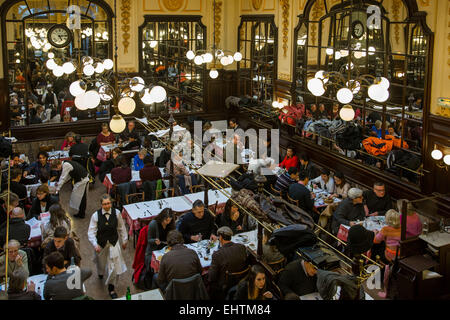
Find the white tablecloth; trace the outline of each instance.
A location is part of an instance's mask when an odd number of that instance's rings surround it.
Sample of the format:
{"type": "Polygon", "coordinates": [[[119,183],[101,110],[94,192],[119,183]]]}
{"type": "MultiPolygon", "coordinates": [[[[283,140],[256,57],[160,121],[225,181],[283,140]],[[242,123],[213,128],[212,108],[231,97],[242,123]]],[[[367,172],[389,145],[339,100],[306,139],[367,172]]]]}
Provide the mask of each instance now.
{"type": "MultiPolygon", "coordinates": [[[[209,253],[207,253],[207,249],[209,245],[209,239],[205,239],[197,243],[188,244],[185,246],[197,252],[202,266],[202,268],[209,268],[211,264],[212,254],[219,249],[219,242],[218,240],[211,244],[209,253]]],[[[251,231],[235,235],[231,238],[233,242],[243,244],[247,247],[252,250],[257,250],[257,229],[251,231]]],[[[157,251],[153,251],[153,262],[158,261],[156,264],[159,271],[159,263],[166,252],[167,247],[157,251]]],[[[154,265],[152,263],[152,268],[154,265]]]]}
{"type": "MultiPolygon", "coordinates": [[[[227,189],[222,189],[223,193],[219,190],[209,190],[208,193],[208,206],[210,205],[214,205],[216,202],[221,203],[225,203],[228,199],[227,195],[231,196],[231,188],[225,188],[227,189]]],[[[204,193],[203,191],[201,192],[194,193],[192,194],[188,194],[184,196],[188,201],[192,208],[192,204],[197,200],[201,200],[204,201],[204,193]]]]}
{"type": "Polygon", "coordinates": [[[63,151],[59,150],[61,151],[56,151],[48,152],[49,158],[49,160],[56,159],[68,159],[69,157],[69,151],[63,151]]]}
{"type": "MultiPolygon", "coordinates": [[[[40,295],[42,300],[44,300],[43,292],[45,283],[47,280],[48,275],[46,274],[38,274],[40,275],[35,275],[28,278],[27,281],[28,283],[33,282],[35,285],[35,292],[40,295]]],[[[2,284],[1,283],[0,288],[3,292],[4,288],[4,285],[2,284]]]]}

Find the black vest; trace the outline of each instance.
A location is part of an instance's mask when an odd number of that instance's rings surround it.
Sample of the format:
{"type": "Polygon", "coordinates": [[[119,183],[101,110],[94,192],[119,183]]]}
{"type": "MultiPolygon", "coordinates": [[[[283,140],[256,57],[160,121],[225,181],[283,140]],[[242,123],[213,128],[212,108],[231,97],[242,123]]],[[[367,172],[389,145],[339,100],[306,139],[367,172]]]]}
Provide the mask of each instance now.
{"type": "Polygon", "coordinates": [[[65,161],[71,164],[73,168],[74,169],[69,172],[70,177],[74,180],[75,184],[76,183],[84,179],[88,174],[87,170],[81,165],[77,162],[73,161],[65,161]]]}
{"type": "Polygon", "coordinates": [[[98,217],[97,232],[97,242],[103,249],[106,245],[108,240],[111,244],[111,245],[115,246],[118,240],[118,234],[117,230],[118,224],[115,208],[113,207],[110,215],[109,220],[107,220],[101,209],[97,213],[98,217]]]}

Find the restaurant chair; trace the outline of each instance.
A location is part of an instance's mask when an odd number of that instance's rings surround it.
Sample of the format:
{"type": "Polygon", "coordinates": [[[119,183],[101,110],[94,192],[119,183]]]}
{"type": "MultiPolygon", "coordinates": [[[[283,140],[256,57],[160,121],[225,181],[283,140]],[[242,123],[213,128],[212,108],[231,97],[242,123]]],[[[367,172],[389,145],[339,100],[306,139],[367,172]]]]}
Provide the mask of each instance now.
{"type": "Polygon", "coordinates": [[[270,185],[271,193],[276,196],[281,198],[282,196],[282,192],[279,190],[275,189],[273,185],[270,185]]]}
{"type": "Polygon", "coordinates": [[[205,188],[205,186],[203,185],[193,185],[195,186],[190,186],[190,192],[193,193],[199,192],[204,190],[205,188]]]}
{"type": "Polygon", "coordinates": [[[267,262],[267,266],[268,264],[276,274],[280,273],[284,268],[286,264],[287,259],[284,256],[283,258],[277,261],[271,262],[267,262]]]}
{"type": "Polygon", "coordinates": [[[143,202],[145,198],[145,194],[143,192],[141,193],[135,193],[126,195],[126,204],[130,204],[134,203],[143,202]]]}
{"type": "Polygon", "coordinates": [[[167,286],[165,292],[165,300],[209,300],[209,296],[200,274],[200,272],[190,277],[182,279],[172,279],[167,286]]]}
{"type": "Polygon", "coordinates": [[[286,194],[289,204],[290,203],[298,207],[299,205],[299,200],[295,200],[290,197],[289,194],[286,194]]]}
{"type": "Polygon", "coordinates": [[[277,284],[273,281],[272,280],[271,286],[273,291],[272,294],[275,297],[279,299],[277,300],[283,300],[284,298],[284,296],[281,290],[277,284]]]}
{"type": "Polygon", "coordinates": [[[237,272],[232,273],[227,270],[225,273],[225,279],[224,292],[228,292],[228,290],[239,283],[239,281],[246,277],[250,269],[250,266],[247,266],[244,270],[237,272]]]}
{"type": "Polygon", "coordinates": [[[156,190],[156,199],[169,198],[174,197],[175,192],[175,188],[168,188],[164,189],[156,190]],[[168,197],[165,196],[165,194],[166,192],[168,193],[168,197]],[[164,196],[160,196],[163,195],[164,195],[164,196]]]}

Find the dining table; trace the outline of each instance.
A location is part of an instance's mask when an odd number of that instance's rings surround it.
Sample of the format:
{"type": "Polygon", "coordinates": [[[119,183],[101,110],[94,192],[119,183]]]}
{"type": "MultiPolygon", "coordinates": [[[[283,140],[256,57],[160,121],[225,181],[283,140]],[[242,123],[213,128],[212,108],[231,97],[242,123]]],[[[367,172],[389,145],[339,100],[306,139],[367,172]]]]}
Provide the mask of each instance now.
{"type": "MultiPolygon", "coordinates": [[[[356,223],[361,225],[366,229],[370,231],[380,231],[383,227],[387,226],[386,222],[385,221],[385,216],[372,216],[366,218],[362,221],[357,221],[356,223]]],[[[350,229],[350,226],[341,224],[338,231],[337,238],[343,241],[347,242],[349,229],[350,229]]]]}
{"type": "MultiPolygon", "coordinates": [[[[219,250],[219,241],[210,241],[209,239],[205,239],[198,242],[189,244],[185,244],[186,247],[195,251],[198,256],[204,273],[206,273],[211,265],[213,253],[219,250]]],[[[257,236],[257,229],[251,231],[240,233],[232,236],[232,242],[242,244],[248,249],[253,251],[257,251],[257,245],[258,241],[257,236]]],[[[170,248],[166,246],[160,250],[156,250],[152,252],[151,266],[156,274],[159,270],[161,261],[163,256],[170,251],[170,248]]]]}

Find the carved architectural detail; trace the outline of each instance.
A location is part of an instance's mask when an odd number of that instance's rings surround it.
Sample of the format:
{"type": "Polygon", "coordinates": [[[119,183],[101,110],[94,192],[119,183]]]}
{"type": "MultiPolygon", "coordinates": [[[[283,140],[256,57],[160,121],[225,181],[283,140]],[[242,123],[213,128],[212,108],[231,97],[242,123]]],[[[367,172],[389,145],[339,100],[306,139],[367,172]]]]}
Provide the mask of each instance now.
{"type": "Polygon", "coordinates": [[[262,0],[252,0],[252,4],[254,9],[257,10],[259,10],[260,9],[262,4],[262,0]]]}
{"type": "MultiPolygon", "coordinates": [[[[402,0],[393,0],[392,5],[392,10],[395,21],[400,21],[400,17],[399,16],[400,12],[400,8],[401,4],[400,1],[402,0]]],[[[395,24],[394,31],[395,29],[394,35],[395,33],[395,39],[397,44],[399,44],[400,36],[400,28],[398,24],[395,24]]]]}
{"type": "Polygon", "coordinates": [[[289,30],[289,11],[290,5],[289,0],[280,0],[280,2],[282,9],[282,29],[283,39],[282,37],[283,45],[284,57],[286,57],[288,49],[288,44],[289,36],[288,38],[289,30]]]}
{"type": "Polygon", "coordinates": [[[278,79],[280,80],[291,81],[291,76],[290,74],[282,73],[278,73],[278,79]]]}
{"type": "MultiPolygon", "coordinates": [[[[321,1],[316,1],[312,8],[312,20],[317,21],[318,21],[320,17],[324,14],[324,3],[321,1]]],[[[317,27],[316,23],[315,23],[311,25],[311,32],[310,37],[311,35],[312,44],[316,44],[317,27]]]]}
{"type": "Polygon", "coordinates": [[[221,38],[221,25],[222,9],[223,1],[216,1],[216,5],[214,15],[214,21],[215,41],[215,45],[218,46],[220,42],[221,38]]]}
{"type": "Polygon", "coordinates": [[[163,2],[165,7],[170,11],[175,11],[179,10],[182,6],[183,2],[183,0],[164,0],[163,2]]]}
{"type": "Polygon", "coordinates": [[[430,4],[430,0],[421,0],[417,1],[419,2],[421,6],[429,6],[430,4]]]}
{"type": "Polygon", "coordinates": [[[129,43],[130,37],[131,37],[129,32],[130,30],[130,20],[131,12],[130,14],[131,8],[131,0],[121,0],[121,18],[122,16],[121,23],[122,37],[123,41],[122,41],[124,48],[124,54],[128,53],[128,49],[130,42],[129,43]]]}

